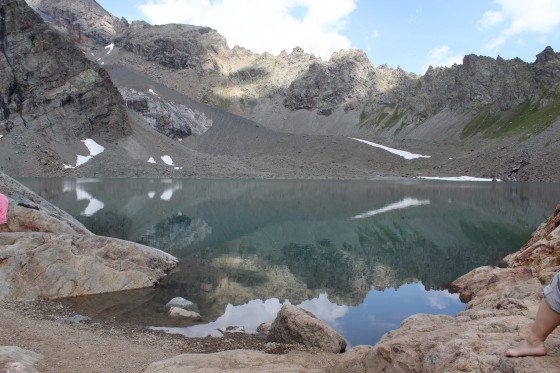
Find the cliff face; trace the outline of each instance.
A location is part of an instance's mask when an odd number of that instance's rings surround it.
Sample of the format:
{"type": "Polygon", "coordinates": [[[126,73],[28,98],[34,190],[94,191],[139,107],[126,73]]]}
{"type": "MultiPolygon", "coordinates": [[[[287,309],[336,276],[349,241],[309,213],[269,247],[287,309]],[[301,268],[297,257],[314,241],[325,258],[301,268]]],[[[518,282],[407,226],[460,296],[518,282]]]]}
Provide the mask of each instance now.
{"type": "Polygon", "coordinates": [[[98,65],[86,59],[70,40],[48,26],[21,0],[7,0],[0,5],[0,128],[3,136],[3,143],[0,154],[7,171],[25,167],[24,162],[38,162],[40,167],[51,162],[62,162],[60,155],[62,145],[94,136],[99,141],[112,141],[129,133],[130,127],[123,101],[105,70],[98,65]]]}

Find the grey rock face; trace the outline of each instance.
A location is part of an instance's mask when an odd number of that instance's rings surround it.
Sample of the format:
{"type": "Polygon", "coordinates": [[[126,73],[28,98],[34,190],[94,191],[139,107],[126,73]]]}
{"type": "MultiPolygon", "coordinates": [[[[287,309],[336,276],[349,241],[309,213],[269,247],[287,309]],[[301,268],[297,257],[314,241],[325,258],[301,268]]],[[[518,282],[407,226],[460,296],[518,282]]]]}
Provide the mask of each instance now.
{"type": "Polygon", "coordinates": [[[128,27],[128,22],[124,19],[120,19],[112,15],[106,11],[94,0],[26,0],[29,6],[33,8],[45,20],[60,29],[66,31],[74,41],[81,44],[89,44],[100,43],[105,45],[112,42],[116,34],[122,31],[128,27]]]}
{"type": "Polygon", "coordinates": [[[342,51],[334,54],[328,63],[318,62],[311,64],[306,72],[291,83],[286,92],[286,96],[284,100],[284,106],[292,110],[306,109],[311,110],[317,109],[321,115],[330,115],[336,108],[349,102],[363,99],[370,94],[371,84],[375,77],[375,70],[363,51],[352,50],[348,51],[342,51]]]}
{"type": "Polygon", "coordinates": [[[153,26],[141,21],[135,21],[129,28],[115,39],[115,43],[128,51],[140,56],[146,60],[174,69],[182,69],[191,68],[200,73],[211,72],[220,72],[222,68],[219,63],[219,54],[230,52],[225,39],[211,28],[177,24],[153,26]]]}
{"type": "Polygon", "coordinates": [[[0,87],[1,101],[0,119],[5,128],[9,120],[15,126],[20,125],[38,131],[51,132],[62,131],[65,139],[98,134],[110,140],[129,131],[121,99],[106,72],[96,64],[91,62],[63,36],[50,28],[39,19],[37,15],[20,0],[11,0],[0,8],[2,15],[2,33],[0,37],[3,52],[0,56],[0,65],[6,76],[0,87]],[[76,123],[71,129],[56,125],[57,120],[65,118],[68,123],[68,115],[76,118],[76,123]]]}
{"type": "Polygon", "coordinates": [[[343,352],[346,347],[346,340],[329,326],[324,323],[307,311],[291,305],[284,305],[279,312],[270,329],[268,336],[268,340],[273,342],[296,343],[301,343],[308,347],[316,347],[322,350],[335,353],[343,352]]]}
{"type": "Polygon", "coordinates": [[[553,96],[558,94],[560,79],[559,73],[560,55],[548,47],[540,53],[534,63],[527,63],[519,59],[505,60],[499,57],[495,59],[483,56],[469,55],[464,57],[463,64],[447,68],[429,68],[425,75],[410,84],[398,87],[392,94],[388,94],[386,100],[401,107],[401,116],[408,123],[417,124],[448,108],[457,115],[465,113],[476,114],[482,111],[487,111],[493,116],[517,108],[527,102],[541,107],[547,104],[553,96]]]}
{"type": "Polygon", "coordinates": [[[133,89],[121,87],[119,90],[125,101],[127,107],[137,112],[144,117],[155,130],[173,139],[180,138],[186,138],[192,134],[201,135],[211,127],[212,121],[203,113],[183,105],[160,99],[156,93],[146,93],[137,91],[133,89]]]}
{"type": "Polygon", "coordinates": [[[61,162],[70,156],[62,150],[67,144],[88,138],[110,142],[129,134],[131,130],[123,100],[105,70],[98,65],[86,59],[82,52],[77,49],[70,39],[46,25],[36,13],[22,0],[8,0],[0,4],[0,69],[2,73],[0,81],[0,133],[4,137],[1,151],[3,170],[15,170],[26,167],[18,154],[34,154],[28,159],[40,169],[51,163],[61,162]]]}
{"type": "MultiPolygon", "coordinates": [[[[472,55],[466,55],[462,64],[447,68],[429,68],[425,75],[421,76],[385,66],[373,67],[364,52],[355,50],[336,52],[327,63],[297,47],[289,54],[284,52],[275,57],[267,53],[256,54],[239,47],[229,49],[225,38],[210,28],[175,24],[155,26],[137,20],[128,27],[113,27],[115,44],[147,61],[145,65],[134,63],[134,67],[152,74],[166,84],[185,94],[217,107],[261,122],[271,128],[293,128],[289,122],[304,115],[311,128],[320,132],[325,127],[335,128],[334,134],[350,134],[363,129],[369,134],[378,136],[432,140],[435,134],[442,134],[441,128],[464,127],[468,121],[485,122],[486,127],[494,125],[500,117],[514,114],[530,105],[533,110],[540,110],[554,101],[560,90],[560,57],[549,47],[541,52],[533,64],[518,59],[508,60],[472,55]],[[417,126],[427,122],[437,130],[416,131],[417,126]],[[170,69],[155,72],[150,62],[170,69]],[[301,111],[307,114],[294,114],[301,111]]],[[[105,15],[93,7],[85,19],[94,19],[100,34],[105,15]]],[[[474,136],[486,129],[475,126],[462,136],[474,136]]],[[[55,11],[55,0],[34,0],[55,11]]],[[[452,141],[457,140],[458,130],[447,135],[452,141]]]]}

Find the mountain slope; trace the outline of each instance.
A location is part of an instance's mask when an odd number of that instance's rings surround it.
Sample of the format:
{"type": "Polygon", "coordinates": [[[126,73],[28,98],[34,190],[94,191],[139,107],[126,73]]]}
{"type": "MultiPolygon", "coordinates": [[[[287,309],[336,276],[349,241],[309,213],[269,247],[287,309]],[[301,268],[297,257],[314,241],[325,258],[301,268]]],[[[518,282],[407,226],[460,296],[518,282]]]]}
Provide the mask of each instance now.
{"type": "MultiPolygon", "coordinates": [[[[352,165],[357,172],[353,177],[426,175],[433,176],[454,176],[462,174],[518,180],[560,180],[557,164],[560,154],[559,54],[548,48],[538,55],[534,63],[471,55],[465,57],[463,64],[447,68],[430,68],[423,77],[385,66],[374,67],[361,51],[340,51],[326,61],[306,53],[300,48],[274,56],[266,53],[256,54],[240,47],[230,49],[225,38],[210,28],[176,24],[153,26],[145,22],[120,20],[102,9],[94,0],[27,0],[45,19],[70,34],[88,58],[107,68],[138,123],[148,122],[152,128],[175,140],[189,138],[180,145],[184,151],[203,157],[220,154],[245,170],[240,174],[283,177],[307,177],[296,169],[303,167],[316,177],[349,177],[348,173],[339,174],[327,172],[329,161],[337,157],[332,152],[348,154],[347,159],[361,159],[352,165]],[[348,143],[328,150],[321,143],[321,135],[365,138],[390,146],[432,156],[431,160],[404,163],[394,159],[378,158],[377,151],[348,143]],[[206,105],[253,120],[248,126],[231,126],[239,120],[222,112],[217,120],[207,121],[210,110],[206,105]],[[133,88],[134,82],[119,80],[119,71],[133,73],[141,77],[143,92],[133,88]],[[148,90],[156,83],[173,90],[173,97],[158,97],[148,90]],[[87,38],[75,38],[77,25],[88,24],[87,38]],[[285,146],[279,131],[297,137],[292,147],[285,146]],[[262,128],[269,129],[275,141],[263,141],[262,128]],[[275,172],[279,157],[288,157],[280,172],[275,172]],[[317,139],[314,145],[302,140],[303,135],[317,139]],[[362,151],[370,154],[368,165],[362,151]],[[309,162],[321,167],[312,170],[309,162]],[[223,124],[224,130],[218,130],[217,123],[223,124]],[[186,102],[181,96],[197,100],[186,102]],[[260,141],[248,141],[259,136],[260,141]]],[[[87,32],[79,25],[82,36],[87,32]]]]}

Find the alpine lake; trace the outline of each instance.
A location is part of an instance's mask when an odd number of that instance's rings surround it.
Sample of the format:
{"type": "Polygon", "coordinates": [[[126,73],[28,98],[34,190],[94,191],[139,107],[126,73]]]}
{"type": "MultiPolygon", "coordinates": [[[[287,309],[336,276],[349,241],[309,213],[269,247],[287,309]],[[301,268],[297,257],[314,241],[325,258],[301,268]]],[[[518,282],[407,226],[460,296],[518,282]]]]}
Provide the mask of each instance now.
{"type": "Polygon", "coordinates": [[[249,180],[28,178],[18,181],[73,216],[94,233],[133,241],[166,251],[179,259],[178,267],[162,280],[157,288],[66,299],[79,314],[96,319],[107,318],[194,337],[221,336],[220,328],[237,326],[252,334],[261,323],[272,321],[283,304],[290,303],[310,311],[345,337],[349,345],[374,344],[387,331],[397,328],[406,317],[418,313],[455,315],[466,308],[457,295],[447,291],[446,285],[478,266],[499,265],[503,257],[518,250],[542,222],[552,214],[560,199],[560,183],[471,182],[407,179],[351,181],[249,180]],[[175,296],[194,302],[203,321],[193,322],[169,317],[166,305],[175,296]]]}

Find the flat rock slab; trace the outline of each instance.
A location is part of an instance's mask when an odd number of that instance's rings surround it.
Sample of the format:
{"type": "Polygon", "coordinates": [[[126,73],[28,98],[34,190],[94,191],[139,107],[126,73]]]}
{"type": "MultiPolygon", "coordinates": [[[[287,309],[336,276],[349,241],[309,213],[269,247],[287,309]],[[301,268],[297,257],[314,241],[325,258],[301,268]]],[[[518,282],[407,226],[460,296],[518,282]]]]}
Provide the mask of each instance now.
{"type": "Polygon", "coordinates": [[[5,372],[10,372],[33,373],[38,372],[33,365],[44,357],[40,354],[14,346],[0,346],[0,371],[5,372]]]}
{"type": "Polygon", "coordinates": [[[272,373],[296,372],[305,373],[322,373],[334,365],[334,354],[320,353],[321,354],[292,353],[281,355],[268,354],[260,351],[236,350],[232,350],[211,354],[185,354],[150,364],[144,373],[204,373],[234,372],[239,373],[259,373],[263,372],[272,373]]]}
{"type": "Polygon", "coordinates": [[[3,285],[0,289],[0,298],[8,300],[30,300],[43,297],[52,299],[133,289],[154,286],[166,273],[176,265],[177,261],[173,256],[153,248],[117,239],[92,235],[70,234],[34,233],[8,233],[0,234],[0,281],[3,285]]]}

